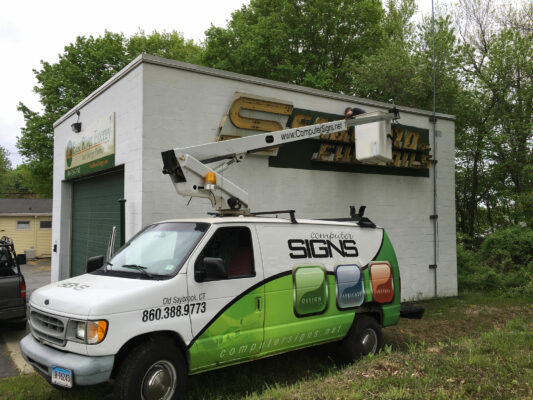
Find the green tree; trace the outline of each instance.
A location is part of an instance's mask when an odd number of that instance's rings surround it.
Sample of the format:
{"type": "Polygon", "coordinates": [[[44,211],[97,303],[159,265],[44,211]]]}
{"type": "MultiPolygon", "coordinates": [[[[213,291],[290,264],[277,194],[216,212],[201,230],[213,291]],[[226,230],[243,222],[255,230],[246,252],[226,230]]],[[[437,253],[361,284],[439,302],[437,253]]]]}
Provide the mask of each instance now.
{"type": "MultiPolygon", "coordinates": [[[[479,75],[480,80],[494,103],[490,118],[493,134],[490,141],[492,157],[496,162],[493,166],[493,171],[508,183],[513,202],[530,189],[526,183],[523,171],[524,167],[531,164],[533,160],[533,60],[532,52],[533,46],[533,35],[523,33],[517,30],[504,27],[493,40],[488,50],[489,58],[484,70],[479,75]]],[[[511,216],[515,223],[519,222],[515,217],[511,216]]]]}
{"type": "Polygon", "coordinates": [[[142,52],[188,62],[199,62],[202,48],[189,40],[185,40],[182,35],[176,32],[154,32],[148,35],[141,31],[127,39],[123,34],[107,32],[101,37],[78,37],[75,42],[66,46],[57,63],[41,62],[41,68],[33,71],[38,81],[33,90],[39,95],[44,111],[39,114],[20,102],[18,108],[23,114],[26,123],[17,144],[20,154],[24,157],[27,168],[23,175],[28,177],[27,181],[32,191],[43,197],[52,197],[53,135],[53,123],[114,75],[142,52]]]}
{"type": "MultiPolygon", "coordinates": [[[[356,83],[355,94],[359,96],[428,110],[432,109],[433,101],[432,28],[431,19],[425,18],[420,24],[414,25],[411,21],[415,9],[412,0],[403,0],[400,2],[390,1],[384,24],[384,28],[388,35],[385,45],[374,53],[367,56],[353,67],[356,83]]],[[[457,99],[461,91],[458,73],[458,53],[454,31],[450,16],[439,16],[435,20],[436,84],[437,112],[441,112],[454,114],[461,111],[457,105],[457,99]]]]}
{"type": "Polygon", "coordinates": [[[518,198],[517,202],[518,214],[522,217],[524,222],[531,228],[533,228],[533,163],[530,163],[524,167],[522,172],[523,176],[524,191],[518,198]]]}
{"type": "Polygon", "coordinates": [[[529,221],[527,204],[531,202],[532,189],[527,167],[533,163],[533,89],[532,85],[533,71],[532,49],[533,45],[532,25],[523,21],[532,22],[531,4],[516,8],[510,5],[504,8],[498,8],[489,0],[462,0],[457,10],[456,18],[463,59],[462,79],[470,97],[467,107],[469,114],[465,130],[458,131],[457,144],[457,181],[461,183],[462,194],[457,190],[458,227],[471,237],[502,226],[529,221]],[[488,226],[482,223],[486,214],[488,226]]]}
{"type": "Polygon", "coordinates": [[[9,152],[4,147],[0,146],[0,198],[14,198],[30,196],[32,195],[28,187],[28,178],[30,177],[26,166],[20,164],[17,168],[12,168],[11,162],[9,159],[9,152]]]}
{"type": "Polygon", "coordinates": [[[175,31],[170,32],[161,32],[153,31],[150,35],[146,35],[142,30],[129,38],[126,42],[126,53],[129,58],[133,58],[142,53],[158,56],[170,59],[178,60],[195,64],[199,64],[204,50],[201,46],[194,44],[193,40],[185,40],[181,34],[175,31]]]}
{"type": "Polygon", "coordinates": [[[381,22],[384,14],[380,2],[372,0],[314,0],[310,1],[290,0],[251,0],[250,4],[234,12],[226,28],[212,27],[206,31],[205,52],[203,62],[208,66],[280,81],[338,92],[351,93],[353,85],[352,65],[380,46],[383,39],[383,32],[381,22]]]}
{"type": "Polygon", "coordinates": [[[4,147],[0,146],[0,197],[6,197],[7,187],[9,180],[9,174],[11,170],[11,163],[9,159],[9,153],[4,147]]]}
{"type": "Polygon", "coordinates": [[[21,130],[21,136],[18,138],[17,145],[19,152],[25,159],[27,168],[34,177],[28,184],[33,192],[44,198],[52,198],[53,156],[53,122],[59,118],[60,113],[46,112],[42,114],[32,111],[23,104],[19,103],[18,109],[22,112],[25,120],[25,126],[21,130]]]}
{"type": "Polygon", "coordinates": [[[415,42],[415,32],[416,28],[412,20],[416,7],[414,0],[390,0],[387,4],[386,14],[382,21],[384,36],[381,47],[377,48],[375,52],[365,54],[361,61],[352,66],[352,72],[355,80],[353,93],[361,97],[407,105],[412,104],[417,95],[419,85],[414,82],[420,78],[415,76],[417,68],[413,55],[413,46],[415,42]]]}
{"type": "Polygon", "coordinates": [[[36,179],[31,173],[27,165],[21,164],[14,168],[10,172],[9,177],[8,192],[8,196],[12,198],[31,198],[35,197],[35,193],[32,192],[30,188],[33,179],[36,179]]]}

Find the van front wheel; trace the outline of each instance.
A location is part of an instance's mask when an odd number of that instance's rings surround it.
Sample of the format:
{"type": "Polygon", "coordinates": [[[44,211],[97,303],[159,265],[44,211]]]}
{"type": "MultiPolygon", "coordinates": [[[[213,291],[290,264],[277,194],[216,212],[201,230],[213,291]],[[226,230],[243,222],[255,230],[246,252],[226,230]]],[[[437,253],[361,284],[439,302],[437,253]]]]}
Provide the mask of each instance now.
{"type": "Polygon", "coordinates": [[[185,383],[187,375],[183,356],[173,343],[166,341],[164,343],[148,342],[136,347],[125,357],[120,366],[115,384],[115,398],[119,399],[152,400],[170,400],[183,399],[185,391],[185,383]]]}
{"type": "Polygon", "coordinates": [[[373,317],[362,315],[357,317],[354,324],[348,333],[339,345],[339,356],[343,361],[350,362],[360,359],[365,356],[378,353],[383,344],[381,328],[378,322],[373,317]]]}

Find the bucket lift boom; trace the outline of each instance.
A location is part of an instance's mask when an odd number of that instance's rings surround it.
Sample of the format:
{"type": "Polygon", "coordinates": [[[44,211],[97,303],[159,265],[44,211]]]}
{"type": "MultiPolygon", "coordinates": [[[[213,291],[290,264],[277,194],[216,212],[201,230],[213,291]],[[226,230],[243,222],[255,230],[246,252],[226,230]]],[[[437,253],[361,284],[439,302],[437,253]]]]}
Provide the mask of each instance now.
{"type": "MultiPolygon", "coordinates": [[[[382,111],[377,111],[358,115],[355,119],[333,121],[320,124],[312,125],[253,135],[245,137],[181,148],[174,149],[162,152],[164,166],[163,173],[170,176],[178,194],[185,196],[209,198],[216,211],[231,210],[238,210],[249,206],[247,192],[220,174],[231,165],[243,161],[246,155],[292,142],[318,137],[322,135],[345,131],[351,127],[357,126],[361,137],[373,132],[382,137],[381,144],[374,142],[370,143],[369,153],[375,154],[385,145],[387,149],[385,157],[381,156],[378,161],[386,161],[390,156],[392,144],[390,138],[390,129],[391,121],[394,117],[394,113],[382,111]],[[207,165],[219,161],[218,165],[212,167],[207,165]]],[[[376,163],[375,159],[368,159],[367,163],[376,163]]]]}

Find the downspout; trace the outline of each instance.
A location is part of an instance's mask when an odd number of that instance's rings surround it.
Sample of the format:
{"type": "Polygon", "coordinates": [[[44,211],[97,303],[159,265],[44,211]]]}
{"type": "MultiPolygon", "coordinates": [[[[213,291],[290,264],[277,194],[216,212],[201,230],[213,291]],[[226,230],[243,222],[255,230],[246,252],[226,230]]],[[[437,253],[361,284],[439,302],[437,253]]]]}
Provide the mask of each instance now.
{"type": "Polygon", "coordinates": [[[37,257],[37,253],[38,251],[37,247],[38,235],[38,226],[39,220],[37,215],[34,215],[33,240],[35,252],[35,257],[37,257]]]}
{"type": "Polygon", "coordinates": [[[433,84],[433,103],[431,120],[433,128],[433,155],[434,155],[432,164],[433,168],[433,212],[430,218],[433,222],[433,264],[429,264],[429,268],[434,270],[434,297],[438,296],[437,268],[438,264],[438,225],[437,202],[437,146],[436,115],[436,82],[435,51],[435,29],[434,4],[434,0],[432,0],[432,30],[433,52],[432,62],[433,84]]]}

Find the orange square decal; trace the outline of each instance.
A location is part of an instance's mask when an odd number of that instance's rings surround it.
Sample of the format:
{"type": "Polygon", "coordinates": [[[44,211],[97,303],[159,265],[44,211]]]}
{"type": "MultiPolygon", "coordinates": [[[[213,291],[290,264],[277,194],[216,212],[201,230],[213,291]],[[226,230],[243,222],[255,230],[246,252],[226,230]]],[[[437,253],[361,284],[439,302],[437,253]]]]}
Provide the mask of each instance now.
{"type": "Polygon", "coordinates": [[[381,303],[388,303],[393,300],[394,294],[391,269],[389,263],[374,263],[370,265],[370,272],[372,287],[372,293],[374,301],[381,303]]]}

